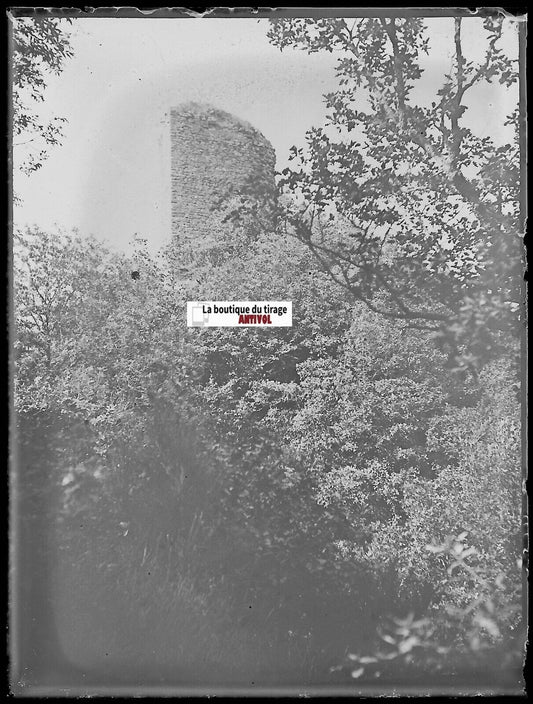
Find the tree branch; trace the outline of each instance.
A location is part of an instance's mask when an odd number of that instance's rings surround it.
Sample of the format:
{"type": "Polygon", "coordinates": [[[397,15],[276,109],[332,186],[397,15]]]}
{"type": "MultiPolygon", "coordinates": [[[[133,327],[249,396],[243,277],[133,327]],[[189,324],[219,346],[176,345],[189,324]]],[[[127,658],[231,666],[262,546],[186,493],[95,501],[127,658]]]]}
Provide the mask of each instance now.
{"type": "Polygon", "coordinates": [[[453,107],[451,113],[452,150],[455,160],[458,160],[460,153],[460,149],[462,138],[458,123],[461,111],[460,108],[461,99],[464,93],[463,85],[464,81],[464,74],[463,70],[464,60],[462,52],[461,37],[461,26],[462,18],[458,16],[455,20],[454,38],[456,57],[456,78],[457,88],[453,107]]]}
{"type": "Polygon", "coordinates": [[[398,107],[400,118],[400,127],[403,129],[406,123],[406,114],[405,97],[406,91],[402,65],[396,29],[395,19],[391,18],[388,24],[385,18],[381,18],[381,23],[387,34],[391,43],[393,52],[393,62],[397,88],[398,107]]]}

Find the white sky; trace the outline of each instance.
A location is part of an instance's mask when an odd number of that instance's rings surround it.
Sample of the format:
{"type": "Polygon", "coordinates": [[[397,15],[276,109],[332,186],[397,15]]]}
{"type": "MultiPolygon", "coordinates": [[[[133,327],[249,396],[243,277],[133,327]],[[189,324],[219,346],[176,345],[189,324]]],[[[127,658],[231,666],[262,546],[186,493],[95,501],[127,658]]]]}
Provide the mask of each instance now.
{"type": "MultiPolygon", "coordinates": [[[[152,248],[158,248],[170,236],[170,158],[168,108],[190,100],[208,102],[254,124],[275,146],[279,168],[285,167],[290,146],[303,143],[306,129],[323,124],[325,113],[322,94],[335,89],[335,55],[325,51],[311,56],[299,51],[272,48],[266,37],[268,21],[249,19],[101,19],[89,18],[74,20],[70,38],[75,54],[59,77],[51,76],[41,114],[67,117],[63,146],[53,148],[42,168],[28,177],[16,173],[13,186],[23,202],[14,212],[16,226],[37,224],[43,228],[78,228],[82,234],[93,234],[115,247],[125,249],[135,233],[147,238],[152,248]]],[[[501,143],[510,138],[510,130],[502,128],[504,119],[516,106],[517,91],[505,91],[498,85],[472,90],[470,120],[477,134],[491,136],[501,143]]],[[[452,18],[429,20],[431,47],[416,99],[433,96],[445,71],[450,70],[452,18]]],[[[464,47],[467,58],[481,58],[481,19],[464,20],[464,47]]],[[[518,50],[516,24],[509,20],[505,47],[513,58],[518,50]]]]}

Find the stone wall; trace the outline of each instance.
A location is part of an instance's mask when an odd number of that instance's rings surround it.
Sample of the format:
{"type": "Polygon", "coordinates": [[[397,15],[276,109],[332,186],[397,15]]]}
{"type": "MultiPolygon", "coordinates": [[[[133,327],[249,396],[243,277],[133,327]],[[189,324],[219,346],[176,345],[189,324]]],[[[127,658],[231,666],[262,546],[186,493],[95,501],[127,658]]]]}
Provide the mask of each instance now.
{"type": "Polygon", "coordinates": [[[222,222],[223,216],[219,209],[222,199],[222,206],[245,194],[249,204],[255,202],[256,208],[269,215],[275,192],[275,152],[264,136],[249,124],[225,112],[206,104],[188,103],[171,109],[171,197],[172,235],[178,252],[184,253],[196,244],[200,245],[208,239],[216,238],[227,225],[222,222]]]}

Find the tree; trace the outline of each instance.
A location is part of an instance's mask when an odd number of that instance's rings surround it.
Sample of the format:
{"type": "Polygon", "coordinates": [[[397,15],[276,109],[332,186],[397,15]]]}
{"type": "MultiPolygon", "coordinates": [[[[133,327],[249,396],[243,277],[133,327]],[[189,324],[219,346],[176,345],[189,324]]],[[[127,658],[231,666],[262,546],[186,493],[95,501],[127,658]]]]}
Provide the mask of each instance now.
{"type": "Polygon", "coordinates": [[[48,74],[59,75],[62,71],[66,60],[72,57],[73,53],[68,35],[63,28],[65,23],[70,23],[71,19],[12,17],[12,111],[12,123],[14,147],[18,148],[31,143],[32,148],[28,156],[22,159],[20,167],[23,172],[28,174],[40,168],[47,155],[49,147],[59,144],[63,135],[62,128],[66,120],[62,117],[54,117],[48,121],[43,121],[39,115],[36,105],[44,102],[48,74]]]}
{"type": "MultiPolygon", "coordinates": [[[[496,81],[508,88],[517,82],[516,64],[499,48],[505,21],[500,14],[479,19],[486,45],[485,59],[477,64],[464,56],[461,17],[453,19],[453,67],[429,102],[415,93],[423,73],[421,56],[432,52],[426,26],[421,18],[303,19],[273,19],[268,35],[271,42],[281,50],[292,47],[311,53],[322,51],[337,52],[338,89],[324,96],[329,112],[325,126],[307,131],[307,149],[292,147],[292,166],[284,171],[280,186],[293,198],[287,213],[288,231],[306,243],[329,275],[355,298],[390,319],[405,319],[411,326],[429,330],[447,347],[456,366],[475,369],[499,350],[505,337],[517,331],[517,310],[521,304],[521,256],[519,202],[519,139],[499,148],[490,137],[479,137],[465,122],[469,94],[475,86],[496,81]]],[[[517,110],[508,118],[518,126],[517,110]]]]}

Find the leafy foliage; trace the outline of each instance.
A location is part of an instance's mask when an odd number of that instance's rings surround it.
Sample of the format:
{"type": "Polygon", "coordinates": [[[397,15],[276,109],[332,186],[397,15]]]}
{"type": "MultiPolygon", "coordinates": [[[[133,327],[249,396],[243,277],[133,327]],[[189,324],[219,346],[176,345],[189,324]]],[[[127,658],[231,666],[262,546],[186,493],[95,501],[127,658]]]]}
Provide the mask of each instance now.
{"type": "Polygon", "coordinates": [[[241,663],[253,654],[262,677],[284,665],[312,680],[337,664],[354,641],[371,642],[381,612],[401,615],[407,605],[448,626],[434,635],[440,647],[450,639],[460,648],[472,618],[468,602],[479,587],[468,571],[450,572],[438,553],[425,548],[467,529],[476,571],[486,585],[478,598],[490,599],[500,616],[502,632],[517,623],[519,589],[515,561],[520,552],[519,417],[511,362],[503,359],[486,367],[478,381],[464,379],[442,366],[446,359],[423,331],[411,330],[406,322],[387,323],[362,304],[351,306],[301,242],[281,236],[260,237],[226,259],[207,277],[183,285],[176,279],[172,249],[154,259],[139,239],[134,259],[110,253],[95,242],[72,235],[52,235],[33,229],[16,236],[16,401],[26,489],[31,493],[43,491],[39,468],[48,457],[47,504],[67,553],[80,554],[71,570],[88,570],[109,601],[119,586],[129,601],[121,628],[144,615],[161,624],[160,644],[172,641],[172,626],[195,634],[193,653],[210,622],[216,644],[226,637],[252,639],[241,663]],[[292,297],[296,324],[286,330],[187,329],[181,313],[185,297],[212,298],[215,291],[229,300],[292,297]],[[150,602],[155,574],[164,615],[150,602]],[[450,604],[469,613],[467,620],[446,616],[450,604]],[[37,437],[46,442],[38,460],[30,460],[37,437]]]}
{"type": "Polygon", "coordinates": [[[418,89],[423,76],[423,56],[431,51],[428,37],[422,18],[303,19],[273,19],[268,37],[279,49],[294,48],[309,52],[336,52],[338,88],[324,96],[328,111],[326,125],[307,131],[307,149],[292,147],[293,166],[284,170],[280,186],[293,197],[287,210],[288,230],[307,245],[331,277],[357,299],[389,318],[406,320],[415,326],[433,331],[460,368],[476,370],[501,347],[502,335],[516,334],[516,313],[521,303],[521,259],[519,205],[519,141],[499,147],[488,137],[478,137],[467,124],[468,94],[474,87],[495,81],[508,88],[517,83],[516,64],[500,49],[504,20],[500,15],[483,19],[486,58],[480,63],[468,60],[463,53],[462,17],[454,19],[453,67],[431,101],[418,89]]]}
{"type": "Polygon", "coordinates": [[[66,118],[56,117],[44,123],[34,105],[43,103],[49,74],[59,75],[63,69],[65,61],[72,57],[73,53],[68,36],[61,25],[71,21],[40,17],[36,18],[20,17],[12,19],[12,63],[13,107],[12,121],[14,145],[16,149],[31,142],[33,147],[21,164],[21,170],[28,174],[40,168],[47,155],[49,147],[59,144],[62,137],[62,128],[66,118]]]}
{"type": "MultiPolygon", "coordinates": [[[[468,532],[464,531],[456,536],[449,536],[442,545],[431,544],[425,547],[434,555],[438,555],[447,565],[447,573],[451,576],[458,572],[466,572],[476,587],[481,587],[480,594],[473,599],[471,590],[465,589],[463,595],[467,602],[465,608],[449,605],[446,611],[417,619],[412,611],[406,617],[389,619],[389,623],[377,630],[379,644],[373,652],[364,655],[349,653],[344,664],[334,670],[348,670],[352,678],[372,679],[391,676],[398,678],[398,670],[410,676],[426,677],[428,672],[446,678],[466,669],[475,670],[488,665],[507,677],[510,664],[520,667],[520,642],[517,647],[513,640],[519,640],[522,635],[521,630],[509,628],[509,603],[502,599],[497,605],[495,595],[500,596],[505,578],[503,574],[499,574],[494,584],[488,584],[478,571],[468,560],[478,553],[474,547],[467,547],[468,532]],[[456,644],[445,637],[451,633],[460,633],[466,642],[466,648],[458,649],[456,644]],[[508,637],[502,639],[502,624],[508,637]]],[[[465,586],[462,576],[454,578],[465,586]]]]}

